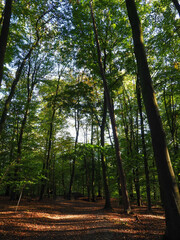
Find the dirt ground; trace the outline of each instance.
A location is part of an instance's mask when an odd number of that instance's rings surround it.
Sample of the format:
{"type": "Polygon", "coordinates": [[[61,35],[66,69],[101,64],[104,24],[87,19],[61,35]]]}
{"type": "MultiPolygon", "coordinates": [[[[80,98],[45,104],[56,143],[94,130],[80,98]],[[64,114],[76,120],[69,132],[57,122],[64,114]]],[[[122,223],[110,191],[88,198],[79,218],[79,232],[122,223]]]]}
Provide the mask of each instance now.
{"type": "Polygon", "coordinates": [[[140,207],[132,206],[133,210],[133,213],[129,215],[123,214],[122,208],[118,207],[117,203],[113,200],[113,210],[109,211],[103,210],[104,200],[100,200],[94,203],[81,200],[72,200],[70,201],[62,199],[52,200],[45,200],[41,202],[34,200],[29,201],[25,199],[21,201],[17,211],[16,210],[16,201],[11,202],[6,198],[0,198],[0,239],[5,240],[9,239],[16,240],[32,240],[34,239],[45,240],[49,239],[68,240],[132,240],[136,239],[157,240],[161,239],[165,229],[165,219],[163,210],[159,207],[153,207],[153,212],[148,214],[145,206],[140,207]]]}

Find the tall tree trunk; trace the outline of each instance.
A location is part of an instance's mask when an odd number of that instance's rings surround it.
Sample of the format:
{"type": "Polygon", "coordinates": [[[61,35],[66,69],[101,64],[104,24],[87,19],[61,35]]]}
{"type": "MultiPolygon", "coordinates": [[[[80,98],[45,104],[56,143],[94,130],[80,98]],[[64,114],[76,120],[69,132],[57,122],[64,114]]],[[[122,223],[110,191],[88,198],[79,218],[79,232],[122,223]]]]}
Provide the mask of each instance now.
{"type": "MultiPolygon", "coordinates": [[[[56,109],[53,109],[52,115],[51,118],[50,127],[48,132],[49,134],[48,141],[48,145],[46,158],[44,166],[45,166],[44,168],[44,172],[45,178],[42,182],[40,195],[39,200],[42,200],[43,199],[44,191],[45,193],[45,188],[47,184],[47,179],[49,175],[48,170],[49,172],[50,161],[50,157],[52,144],[53,130],[53,126],[54,120],[56,109]]],[[[49,195],[49,190],[48,193],[49,195]]]]}
{"type": "MultiPolygon", "coordinates": [[[[91,186],[92,200],[92,202],[95,202],[95,193],[94,189],[95,181],[95,162],[94,151],[92,148],[92,157],[91,155],[92,161],[92,173],[91,186]]],[[[91,134],[91,145],[93,145],[93,130],[94,132],[93,127],[94,127],[93,124],[93,117],[92,119],[91,134]]]]}
{"type": "Polygon", "coordinates": [[[21,153],[22,145],[23,135],[25,127],[26,124],[29,111],[29,109],[31,101],[34,88],[36,81],[36,75],[37,71],[36,67],[35,67],[32,77],[32,82],[30,85],[30,78],[31,64],[29,63],[28,77],[27,80],[27,92],[28,90],[27,100],[26,102],[24,115],[21,126],[18,142],[17,159],[17,163],[20,163],[21,157],[21,153]]]}
{"type": "Polygon", "coordinates": [[[8,38],[10,22],[12,10],[12,0],[6,0],[4,11],[3,17],[4,15],[3,24],[1,29],[0,40],[0,87],[1,89],[1,85],[3,76],[3,70],[4,60],[6,49],[8,38]]]}
{"type": "Polygon", "coordinates": [[[33,50],[38,43],[39,39],[38,39],[35,44],[31,47],[29,51],[26,55],[18,68],[16,72],[16,76],[12,84],[11,89],[9,95],[6,100],[4,106],[1,117],[0,122],[0,136],[1,134],[6,120],[8,109],[9,111],[10,104],[15,92],[16,87],[20,79],[22,71],[28,58],[30,58],[31,55],[33,50]]]}
{"type": "Polygon", "coordinates": [[[137,95],[137,97],[138,107],[140,116],[141,132],[141,136],[143,152],[145,174],[146,178],[146,188],[147,198],[148,206],[148,210],[151,211],[151,202],[150,187],[149,170],[147,154],[145,141],[144,128],[144,123],[142,111],[141,94],[140,85],[139,80],[137,75],[136,91],[137,95]]]}
{"type": "MultiPolygon", "coordinates": [[[[101,171],[102,167],[100,166],[102,166],[101,161],[101,156],[100,149],[98,149],[98,154],[97,152],[98,156],[98,166],[97,177],[96,177],[98,181],[98,197],[102,197],[102,182],[101,171]]],[[[97,140],[97,145],[100,146],[99,131],[99,127],[97,124],[97,138],[96,136],[97,140]]]]}
{"type": "MultiPolygon", "coordinates": [[[[9,95],[6,100],[4,105],[4,109],[3,109],[0,121],[0,136],[2,131],[6,120],[7,114],[8,111],[11,103],[11,101],[14,95],[16,87],[20,79],[21,75],[21,74],[26,63],[27,59],[29,59],[33,51],[37,46],[41,38],[39,31],[40,27],[38,26],[39,24],[40,19],[41,19],[51,10],[49,10],[45,12],[37,19],[36,24],[36,39],[30,48],[28,52],[25,56],[21,63],[20,64],[16,72],[16,75],[14,81],[12,82],[11,89],[9,95]]],[[[12,0],[8,1],[10,2],[12,0]]]]}
{"type": "MultiPolygon", "coordinates": [[[[129,104],[129,110],[130,114],[129,118],[130,126],[130,136],[129,147],[131,159],[134,159],[134,161],[136,165],[133,169],[134,182],[136,193],[137,201],[137,205],[140,206],[141,204],[141,202],[140,197],[141,199],[140,191],[139,174],[139,168],[138,159],[135,155],[135,160],[134,157],[134,153],[135,151],[138,156],[138,147],[139,149],[138,142],[138,135],[137,133],[137,138],[136,140],[134,134],[133,117],[132,108],[129,96],[128,97],[128,93],[127,96],[129,104]]],[[[137,115],[136,119],[137,125],[137,130],[138,128],[138,112],[137,110],[137,115]]],[[[137,131],[138,133],[138,130],[137,131]]]]}
{"type": "Polygon", "coordinates": [[[124,170],[122,165],[122,161],[120,151],[119,143],[115,118],[114,109],[112,102],[111,95],[110,97],[110,92],[108,87],[102,62],[101,51],[101,50],[98,37],[98,33],[95,20],[94,15],[92,4],[92,1],[90,1],[91,15],[92,18],[94,31],[97,49],[98,59],[100,73],[103,81],[104,89],[104,90],[106,97],[108,108],[111,120],[111,122],[113,133],[114,140],[115,146],[116,155],[118,171],[120,179],[121,184],[123,203],[125,213],[126,212],[130,212],[131,210],[129,198],[127,189],[126,184],[126,182],[124,170]]]}
{"type": "Polygon", "coordinates": [[[90,173],[89,172],[87,158],[86,157],[88,156],[84,155],[84,159],[85,171],[86,185],[88,197],[88,201],[90,201],[90,175],[89,177],[90,173]]]}
{"type": "MultiPolygon", "coordinates": [[[[110,209],[112,208],[111,206],[110,195],[108,183],[106,172],[105,156],[104,155],[103,150],[101,153],[102,175],[103,174],[104,191],[105,195],[105,204],[104,208],[106,209],[110,209]]],[[[105,94],[104,95],[104,103],[103,116],[101,126],[101,147],[104,148],[104,136],[106,120],[107,112],[107,104],[105,94]]]]}
{"type": "Polygon", "coordinates": [[[136,169],[133,169],[134,182],[136,193],[137,201],[137,205],[140,206],[141,206],[140,196],[140,192],[139,177],[139,173],[138,168],[134,168],[136,169]]]}
{"type": "MultiPolygon", "coordinates": [[[[14,180],[18,180],[17,176],[18,176],[19,169],[19,165],[21,161],[21,157],[22,147],[23,137],[24,131],[26,124],[29,111],[30,103],[32,98],[33,90],[36,82],[36,78],[37,70],[35,66],[34,71],[32,75],[31,84],[30,83],[30,77],[31,65],[29,60],[29,66],[27,80],[27,100],[24,109],[24,116],[21,125],[18,139],[17,144],[17,157],[16,161],[17,165],[15,168],[14,176],[14,180]]],[[[11,200],[16,198],[15,196],[16,194],[14,190],[12,190],[11,200]]]]}
{"type": "Polygon", "coordinates": [[[64,169],[64,157],[62,160],[62,165],[61,172],[62,170],[61,175],[61,180],[63,191],[63,197],[66,198],[66,191],[65,182],[64,169]]]}
{"type": "Polygon", "coordinates": [[[55,173],[56,163],[55,165],[56,161],[56,156],[54,153],[53,157],[52,170],[52,189],[53,199],[56,199],[56,194],[57,196],[56,191],[56,182],[55,173]]]}
{"type": "Polygon", "coordinates": [[[166,228],[165,239],[178,240],[180,235],[180,196],[173,169],[171,163],[166,142],[165,134],[163,128],[153,88],[145,51],[143,41],[143,39],[140,21],[137,13],[136,6],[134,0],[126,0],[126,4],[129,18],[132,30],[134,45],[135,55],[137,63],[140,79],[143,97],[149,123],[151,133],[152,141],[153,148],[157,167],[160,186],[161,198],[164,206],[166,218],[166,228]]]}
{"type": "Polygon", "coordinates": [[[71,200],[72,188],[72,187],[74,180],[75,171],[76,155],[76,150],[78,142],[79,133],[80,121],[79,116],[79,112],[78,109],[76,113],[75,111],[75,128],[76,132],[75,147],[75,156],[73,157],[73,161],[71,175],[70,182],[69,186],[68,199],[71,200]]]}
{"type": "Polygon", "coordinates": [[[180,5],[178,1],[179,0],[172,0],[172,1],[174,4],[179,14],[180,17],[180,5]]]}
{"type": "Polygon", "coordinates": [[[168,98],[166,92],[165,87],[164,90],[163,94],[164,98],[164,103],[165,109],[167,120],[167,122],[169,126],[171,134],[174,150],[174,157],[175,155],[175,158],[178,153],[178,143],[177,138],[178,140],[177,131],[178,127],[177,126],[176,111],[177,111],[176,107],[173,107],[176,105],[174,101],[174,99],[172,87],[171,88],[171,94],[170,99],[166,99],[168,98]]]}
{"type": "MultiPolygon", "coordinates": [[[[57,97],[59,89],[60,79],[61,75],[59,74],[58,78],[58,82],[56,87],[56,91],[52,105],[52,114],[49,129],[48,133],[49,133],[48,145],[47,152],[47,156],[46,156],[44,172],[45,178],[44,180],[42,180],[41,188],[39,200],[42,200],[45,190],[45,185],[46,187],[47,180],[45,180],[49,177],[48,170],[49,172],[50,160],[51,150],[52,146],[53,134],[53,130],[54,120],[57,108],[56,109],[57,97]]],[[[48,194],[49,196],[49,192],[48,190],[48,194]]]]}
{"type": "MultiPolygon", "coordinates": [[[[15,138],[16,127],[14,126],[15,124],[14,122],[13,125],[13,131],[11,139],[10,143],[11,141],[10,149],[9,158],[10,166],[15,162],[14,157],[15,153],[14,155],[15,141],[14,142],[15,138]]],[[[8,180],[7,180],[6,190],[5,192],[5,196],[9,196],[8,197],[10,196],[10,192],[11,186],[8,180]]],[[[11,176],[10,172],[7,174],[8,178],[9,179],[11,176]]],[[[2,181],[2,177],[1,179],[0,183],[2,181]]]]}

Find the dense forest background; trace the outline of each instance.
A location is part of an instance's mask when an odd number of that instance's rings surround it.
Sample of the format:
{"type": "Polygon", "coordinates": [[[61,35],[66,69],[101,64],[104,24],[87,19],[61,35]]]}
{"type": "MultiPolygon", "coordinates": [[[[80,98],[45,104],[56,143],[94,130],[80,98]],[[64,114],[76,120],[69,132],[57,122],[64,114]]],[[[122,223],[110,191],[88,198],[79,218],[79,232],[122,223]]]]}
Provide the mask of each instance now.
{"type": "MultiPolygon", "coordinates": [[[[0,80],[1,84],[0,95],[0,194],[15,199],[22,193],[27,196],[34,197],[55,197],[60,195],[70,199],[74,196],[86,196],[89,201],[95,201],[97,196],[106,198],[106,207],[110,207],[110,197],[119,198],[121,204],[124,190],[122,175],[124,174],[125,183],[130,201],[141,203],[147,203],[149,211],[152,204],[161,203],[157,168],[153,150],[150,130],[142,96],[142,90],[141,73],[136,63],[137,59],[134,54],[134,49],[131,26],[129,20],[126,4],[133,1],[112,0],[92,1],[70,1],[18,0],[18,1],[0,1],[0,80]],[[114,129],[119,142],[120,164],[117,160],[117,144],[114,133],[114,129]],[[112,113],[115,117],[115,128],[113,129],[112,113]],[[107,89],[103,87],[106,79],[107,89]]],[[[177,183],[180,187],[180,154],[179,147],[180,125],[179,115],[180,99],[179,75],[180,65],[179,39],[180,35],[179,6],[178,2],[169,0],[153,1],[137,0],[136,7],[142,26],[144,45],[155,94],[166,137],[167,144],[177,183]]]]}

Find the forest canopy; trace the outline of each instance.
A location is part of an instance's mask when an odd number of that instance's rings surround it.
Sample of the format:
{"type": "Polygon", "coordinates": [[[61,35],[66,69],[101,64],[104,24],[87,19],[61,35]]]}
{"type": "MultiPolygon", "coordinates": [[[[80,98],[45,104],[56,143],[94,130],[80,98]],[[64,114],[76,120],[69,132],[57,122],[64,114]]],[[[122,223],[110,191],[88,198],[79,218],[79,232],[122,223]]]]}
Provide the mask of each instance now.
{"type": "Polygon", "coordinates": [[[180,123],[180,89],[179,85],[180,77],[180,39],[180,7],[178,1],[163,0],[159,1],[129,0],[123,1],[119,0],[69,1],[22,0],[14,1],[0,1],[0,187],[0,194],[8,196],[12,199],[16,199],[22,191],[25,196],[42,198],[61,196],[70,199],[74,196],[79,197],[87,197],[89,201],[95,201],[97,197],[105,197],[107,208],[111,207],[110,197],[118,198],[125,211],[131,211],[130,202],[136,202],[139,206],[144,201],[150,211],[153,204],[164,204],[168,202],[165,207],[166,217],[171,213],[166,210],[172,199],[167,200],[170,191],[175,197],[177,214],[175,218],[180,220],[180,199],[178,191],[180,184],[180,153],[179,149],[180,123]]]}

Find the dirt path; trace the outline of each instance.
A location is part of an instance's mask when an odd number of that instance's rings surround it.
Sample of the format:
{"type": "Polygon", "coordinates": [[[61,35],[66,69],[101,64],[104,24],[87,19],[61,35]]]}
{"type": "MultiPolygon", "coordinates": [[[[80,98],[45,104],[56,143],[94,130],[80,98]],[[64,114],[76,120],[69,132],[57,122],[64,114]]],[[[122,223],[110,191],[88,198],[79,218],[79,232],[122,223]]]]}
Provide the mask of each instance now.
{"type": "Polygon", "coordinates": [[[134,207],[133,211],[134,213],[130,215],[125,215],[119,208],[115,207],[113,211],[105,211],[102,209],[104,205],[103,201],[92,203],[80,200],[64,201],[66,200],[46,201],[42,202],[34,201],[30,201],[30,202],[23,200],[17,212],[15,212],[15,208],[16,202],[12,203],[4,199],[0,199],[0,239],[5,240],[9,239],[16,240],[21,240],[26,239],[30,240],[35,239],[44,240],[48,239],[69,240],[111,240],[122,239],[120,240],[143,239],[150,240],[155,239],[159,240],[164,232],[165,226],[163,211],[158,208],[154,208],[152,214],[147,214],[145,207],[138,208],[134,207]]]}

